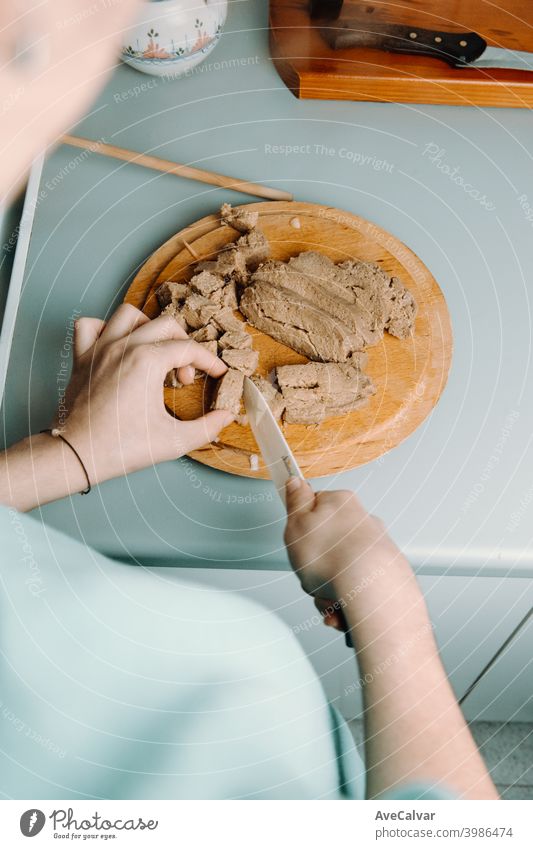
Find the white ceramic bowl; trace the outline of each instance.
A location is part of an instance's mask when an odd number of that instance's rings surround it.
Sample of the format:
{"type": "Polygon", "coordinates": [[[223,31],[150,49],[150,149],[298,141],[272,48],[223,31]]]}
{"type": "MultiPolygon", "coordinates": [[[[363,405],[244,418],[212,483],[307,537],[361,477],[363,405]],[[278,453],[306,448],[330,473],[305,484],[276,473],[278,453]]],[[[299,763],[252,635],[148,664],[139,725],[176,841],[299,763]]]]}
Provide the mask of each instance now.
{"type": "Polygon", "coordinates": [[[227,0],[149,0],[142,8],[135,25],[124,33],[121,57],[124,62],[142,72],[154,75],[178,77],[186,73],[204,60],[217,44],[227,15],[227,0]]]}

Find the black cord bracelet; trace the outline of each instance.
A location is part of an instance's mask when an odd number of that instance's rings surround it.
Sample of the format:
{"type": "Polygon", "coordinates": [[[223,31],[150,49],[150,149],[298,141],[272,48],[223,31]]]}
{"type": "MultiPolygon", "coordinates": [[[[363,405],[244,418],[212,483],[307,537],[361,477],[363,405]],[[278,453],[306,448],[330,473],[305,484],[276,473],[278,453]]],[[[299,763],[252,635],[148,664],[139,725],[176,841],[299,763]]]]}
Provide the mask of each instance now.
{"type": "Polygon", "coordinates": [[[88,473],[85,464],[77,451],[71,443],[60,433],[58,429],[46,429],[39,432],[49,434],[53,438],[59,438],[70,448],[77,458],[85,474],[87,482],[87,488],[81,491],[80,494],[83,495],[90,493],[91,489],[91,485],[88,473]]]}

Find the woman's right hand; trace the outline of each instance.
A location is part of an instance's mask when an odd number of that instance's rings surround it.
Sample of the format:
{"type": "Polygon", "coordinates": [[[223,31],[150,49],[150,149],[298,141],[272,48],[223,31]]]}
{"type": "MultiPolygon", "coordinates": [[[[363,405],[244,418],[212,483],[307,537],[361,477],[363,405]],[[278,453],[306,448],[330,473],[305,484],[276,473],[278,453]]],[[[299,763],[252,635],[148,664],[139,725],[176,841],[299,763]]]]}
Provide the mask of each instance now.
{"type": "MultiPolygon", "coordinates": [[[[307,482],[296,478],[291,478],[287,484],[286,499],[288,517],[285,532],[285,541],[291,562],[306,592],[315,597],[317,604],[322,613],[326,609],[328,600],[338,600],[346,587],[355,587],[399,563],[407,565],[403,556],[389,536],[382,522],[368,513],[352,491],[323,491],[315,494],[307,482]]],[[[341,623],[341,617],[333,616],[328,623],[338,628],[341,623]]]]}

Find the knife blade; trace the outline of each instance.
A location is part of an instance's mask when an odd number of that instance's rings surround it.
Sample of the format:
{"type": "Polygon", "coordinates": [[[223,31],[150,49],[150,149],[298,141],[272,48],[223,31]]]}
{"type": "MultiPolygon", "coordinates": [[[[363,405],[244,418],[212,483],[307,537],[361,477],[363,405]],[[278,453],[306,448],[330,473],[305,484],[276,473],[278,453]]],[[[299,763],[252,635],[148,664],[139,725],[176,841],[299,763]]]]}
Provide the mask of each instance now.
{"type": "Polygon", "coordinates": [[[368,47],[396,53],[424,56],[439,59],[456,68],[495,68],[533,71],[533,53],[489,46],[485,40],[476,32],[453,33],[440,30],[431,30],[410,25],[382,23],[375,21],[342,20],[336,23],[332,22],[321,26],[322,35],[331,47],[337,50],[356,47],[368,47]]]}
{"type": "Polygon", "coordinates": [[[245,377],[244,384],[244,404],[249,423],[271,477],[281,499],[285,505],[285,487],[288,479],[293,476],[304,478],[296,460],[283,434],[264,397],[257,387],[250,378],[245,377]]]}
{"type": "MultiPolygon", "coordinates": [[[[296,476],[305,479],[291,450],[268,404],[260,391],[250,378],[246,376],[244,380],[244,404],[249,423],[270,475],[275,485],[282,502],[286,507],[285,488],[288,478],[296,476]]],[[[345,643],[348,648],[354,648],[350,633],[345,632],[345,643]]]]}

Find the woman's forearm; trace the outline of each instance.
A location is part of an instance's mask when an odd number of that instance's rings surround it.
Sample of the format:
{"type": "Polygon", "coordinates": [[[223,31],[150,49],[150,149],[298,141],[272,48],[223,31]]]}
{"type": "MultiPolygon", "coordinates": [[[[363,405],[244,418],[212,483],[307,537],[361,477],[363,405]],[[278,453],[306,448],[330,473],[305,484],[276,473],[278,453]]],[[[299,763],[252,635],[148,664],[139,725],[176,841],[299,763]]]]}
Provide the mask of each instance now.
{"type": "Polygon", "coordinates": [[[0,455],[0,504],[9,505],[23,512],[29,511],[35,507],[81,491],[85,488],[87,484],[84,471],[74,453],[61,439],[52,437],[48,434],[39,434],[25,439],[11,447],[0,455]]]}
{"type": "Polygon", "coordinates": [[[374,798],[401,784],[419,781],[447,787],[452,794],[465,798],[480,799],[499,798],[497,793],[460,710],[440,659],[422,593],[408,564],[403,559],[391,569],[379,570],[377,576],[351,603],[349,579],[340,580],[339,596],[348,600],[344,611],[357,652],[364,700],[367,773],[367,797],[374,798]]]}

